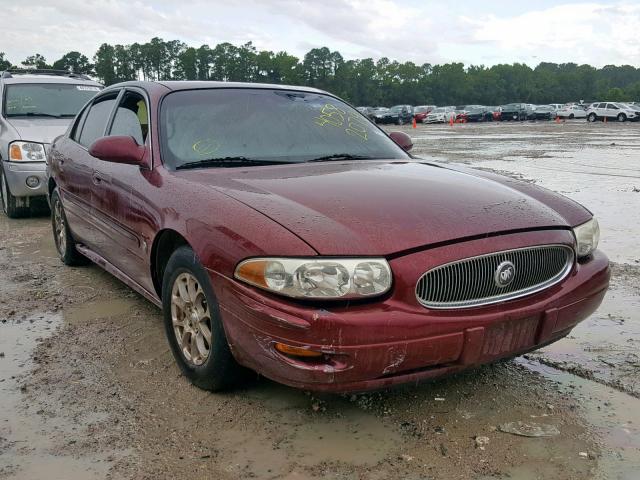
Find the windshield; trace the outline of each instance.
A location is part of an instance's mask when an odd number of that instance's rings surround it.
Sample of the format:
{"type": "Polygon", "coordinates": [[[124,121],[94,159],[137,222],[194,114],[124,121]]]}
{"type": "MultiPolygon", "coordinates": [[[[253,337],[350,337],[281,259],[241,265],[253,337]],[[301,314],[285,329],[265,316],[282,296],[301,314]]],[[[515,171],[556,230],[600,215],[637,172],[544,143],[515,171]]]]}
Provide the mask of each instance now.
{"type": "MultiPolygon", "coordinates": [[[[323,159],[354,157],[365,159],[396,158],[406,159],[410,157],[384,133],[351,107],[329,95],[281,90],[243,88],[239,89],[210,89],[179,91],[168,95],[161,105],[161,140],[164,164],[173,168],[213,159],[295,163],[323,159]]],[[[244,166],[249,163],[238,162],[223,165],[244,166]]]]}
{"type": "Polygon", "coordinates": [[[414,113],[423,113],[428,111],[428,107],[415,107],[414,109],[414,113]]]}
{"type": "Polygon", "coordinates": [[[441,113],[445,112],[445,108],[443,107],[438,107],[431,111],[430,113],[441,113]]]}
{"type": "Polygon", "coordinates": [[[77,113],[100,89],[96,86],[65,84],[52,83],[46,84],[14,84],[6,86],[5,91],[3,114],[8,117],[23,116],[39,116],[74,117],[77,113]]]}

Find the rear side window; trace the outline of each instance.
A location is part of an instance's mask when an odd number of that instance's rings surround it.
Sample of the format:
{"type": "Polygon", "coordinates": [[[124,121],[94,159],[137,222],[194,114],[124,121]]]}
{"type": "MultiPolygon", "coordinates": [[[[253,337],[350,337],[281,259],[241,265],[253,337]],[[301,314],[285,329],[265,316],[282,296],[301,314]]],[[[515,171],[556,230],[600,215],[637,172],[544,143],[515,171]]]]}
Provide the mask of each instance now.
{"type": "Polygon", "coordinates": [[[148,119],[146,103],[144,99],[140,94],[133,92],[126,92],[121,102],[116,111],[110,133],[111,136],[132,136],[140,146],[145,143],[148,131],[148,119]]]}
{"type": "Polygon", "coordinates": [[[96,100],[91,106],[87,114],[79,137],[77,141],[83,146],[88,147],[97,139],[104,136],[108,120],[115,104],[117,93],[116,91],[114,94],[102,97],[96,100]]]}

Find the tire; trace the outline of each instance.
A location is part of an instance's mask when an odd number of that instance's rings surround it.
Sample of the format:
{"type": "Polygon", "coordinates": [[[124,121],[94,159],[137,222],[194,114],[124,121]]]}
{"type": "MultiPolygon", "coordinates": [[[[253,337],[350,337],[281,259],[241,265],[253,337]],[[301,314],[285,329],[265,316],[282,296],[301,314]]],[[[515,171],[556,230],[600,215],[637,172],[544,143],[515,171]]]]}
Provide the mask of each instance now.
{"type": "Polygon", "coordinates": [[[590,113],[587,117],[587,121],[592,123],[596,121],[597,119],[597,115],[594,113],[590,113]]]}
{"type": "Polygon", "coordinates": [[[219,312],[218,304],[207,273],[191,248],[184,246],[177,249],[171,256],[165,269],[162,290],[162,301],[165,330],[170,347],[181,371],[193,384],[202,389],[212,391],[225,390],[234,384],[241,372],[230,350],[219,312]]]}
{"type": "Polygon", "coordinates": [[[616,117],[618,122],[625,122],[627,120],[627,116],[623,113],[621,113],[616,117]]]}
{"type": "Polygon", "coordinates": [[[12,195],[2,168],[0,168],[0,201],[3,212],[10,218],[14,219],[26,216],[30,213],[30,209],[27,207],[18,207],[18,197],[12,195]]]}
{"type": "Polygon", "coordinates": [[[51,196],[51,219],[54,241],[59,257],[63,263],[68,266],[76,266],[89,264],[89,260],[78,252],[76,248],[76,243],[71,233],[59,194],[58,188],[55,188],[51,196]]]}
{"type": "Polygon", "coordinates": [[[572,114],[570,114],[568,118],[571,119],[571,120],[575,118],[575,116],[572,112],[572,114]]]}

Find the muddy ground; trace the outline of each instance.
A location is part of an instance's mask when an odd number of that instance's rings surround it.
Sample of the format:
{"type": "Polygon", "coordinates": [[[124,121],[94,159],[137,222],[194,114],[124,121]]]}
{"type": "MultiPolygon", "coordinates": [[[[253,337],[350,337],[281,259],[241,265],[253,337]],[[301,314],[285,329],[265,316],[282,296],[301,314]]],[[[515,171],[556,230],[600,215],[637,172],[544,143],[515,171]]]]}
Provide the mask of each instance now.
{"type": "Polygon", "coordinates": [[[640,226],[640,125],[568,123],[541,123],[403,127],[415,138],[415,153],[442,162],[460,162],[519,176],[561,192],[590,206],[599,217],[603,232],[602,245],[613,261],[614,276],[611,291],[601,308],[565,340],[515,361],[486,367],[443,380],[376,393],[340,396],[316,396],[253,377],[244,388],[218,395],[199,391],[182,378],[168,350],[158,309],[97,267],[66,268],[56,258],[47,217],[11,221],[0,215],[0,479],[118,479],[122,478],[303,479],[637,479],[640,466],[640,279],[640,226]],[[560,434],[543,438],[528,438],[500,432],[500,424],[517,421],[555,426],[560,434]]]}

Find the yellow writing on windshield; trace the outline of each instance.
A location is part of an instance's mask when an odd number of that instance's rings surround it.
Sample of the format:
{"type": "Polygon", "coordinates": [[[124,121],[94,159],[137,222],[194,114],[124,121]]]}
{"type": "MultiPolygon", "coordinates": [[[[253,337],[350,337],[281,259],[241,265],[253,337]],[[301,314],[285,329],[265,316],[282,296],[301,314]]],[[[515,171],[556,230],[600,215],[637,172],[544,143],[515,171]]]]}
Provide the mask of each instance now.
{"type": "Polygon", "coordinates": [[[220,147],[220,143],[216,140],[212,138],[207,138],[198,141],[193,144],[192,148],[194,152],[201,156],[208,156],[216,152],[220,147]]]}
{"type": "Polygon", "coordinates": [[[343,110],[331,104],[325,104],[321,110],[321,114],[313,119],[315,124],[319,126],[324,127],[328,125],[337,128],[343,128],[346,134],[360,138],[363,142],[368,140],[367,126],[362,120],[352,114],[348,114],[343,110]]]}

